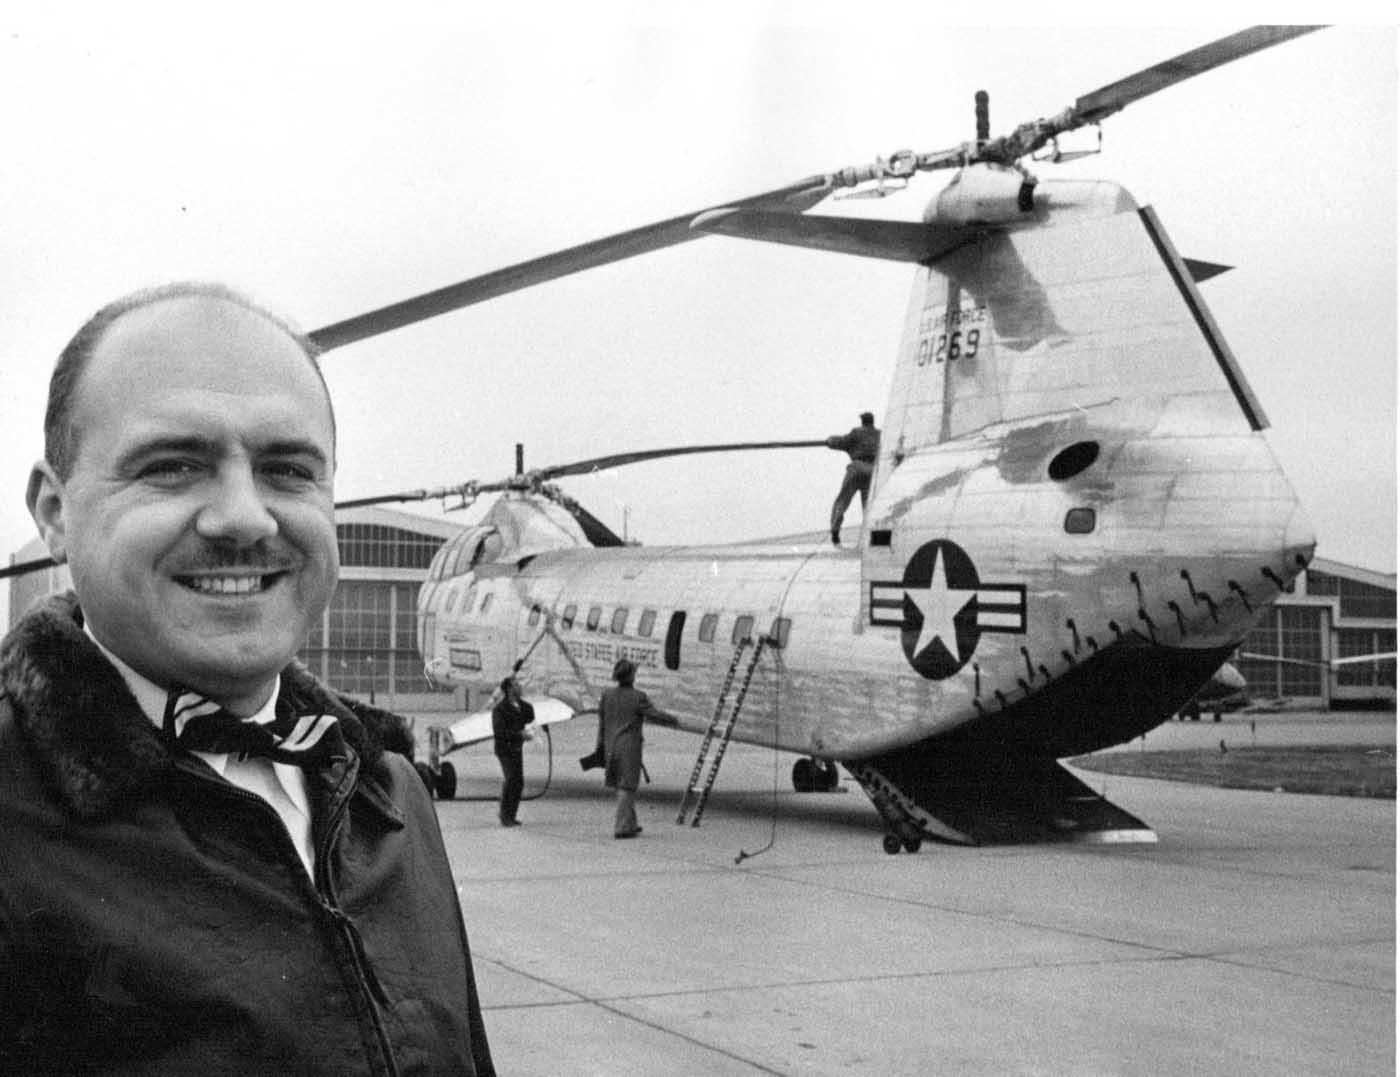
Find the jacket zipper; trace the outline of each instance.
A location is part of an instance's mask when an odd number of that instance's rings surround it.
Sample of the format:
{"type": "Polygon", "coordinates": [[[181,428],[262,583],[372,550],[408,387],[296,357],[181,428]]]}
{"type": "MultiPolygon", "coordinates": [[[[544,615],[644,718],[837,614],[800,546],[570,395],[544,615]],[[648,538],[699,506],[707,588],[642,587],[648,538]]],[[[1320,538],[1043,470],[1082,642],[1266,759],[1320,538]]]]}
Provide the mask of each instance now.
{"type": "MultiPolygon", "coordinates": [[[[312,888],[318,898],[320,910],[333,924],[349,951],[357,983],[363,995],[385,1068],[390,1077],[397,1077],[399,1071],[380,1009],[390,1003],[370,962],[357,928],[338,905],[330,882],[328,864],[333,835],[348,805],[348,797],[340,801],[324,829],[324,836],[313,853],[313,871],[312,888]]],[[[281,843],[291,855],[299,871],[304,871],[304,865],[280,816],[263,798],[230,782],[214,782],[200,772],[181,767],[190,778],[216,786],[222,792],[255,805],[257,810],[274,818],[281,843]]]]}

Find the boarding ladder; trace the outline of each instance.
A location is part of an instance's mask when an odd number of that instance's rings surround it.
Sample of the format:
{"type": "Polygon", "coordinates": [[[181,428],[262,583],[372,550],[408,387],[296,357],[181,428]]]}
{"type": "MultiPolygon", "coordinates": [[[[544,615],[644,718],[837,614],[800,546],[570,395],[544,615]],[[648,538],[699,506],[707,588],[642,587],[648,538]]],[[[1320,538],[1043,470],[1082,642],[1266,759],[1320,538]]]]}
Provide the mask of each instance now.
{"type": "Polygon", "coordinates": [[[756,642],[747,635],[737,644],[723,683],[711,721],[702,741],[676,820],[677,825],[683,824],[693,804],[692,826],[698,827],[752,679],[766,645],[770,642],[769,637],[761,635],[756,642]],[[729,695],[745,653],[751,645],[752,649],[731,706],[727,706],[729,695]],[[702,784],[700,779],[713,746],[713,754],[702,784]]]}

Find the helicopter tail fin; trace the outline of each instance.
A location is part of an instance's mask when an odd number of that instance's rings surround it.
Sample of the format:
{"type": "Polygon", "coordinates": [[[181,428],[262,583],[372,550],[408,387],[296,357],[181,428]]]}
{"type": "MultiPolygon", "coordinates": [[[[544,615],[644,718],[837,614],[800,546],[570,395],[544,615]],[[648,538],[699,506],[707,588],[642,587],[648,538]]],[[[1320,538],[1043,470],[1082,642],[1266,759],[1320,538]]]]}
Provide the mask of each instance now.
{"type": "Polygon", "coordinates": [[[1144,430],[1189,426],[1193,432],[1259,430],[1268,426],[1266,417],[1194,283],[1225,268],[1181,259],[1151,209],[1139,207],[1122,187],[1103,182],[1049,181],[1036,186],[1034,208],[1023,220],[981,228],[978,234],[922,266],[913,291],[885,420],[879,475],[887,475],[911,452],[1008,424],[1116,405],[1126,409],[1119,421],[1144,430]]]}

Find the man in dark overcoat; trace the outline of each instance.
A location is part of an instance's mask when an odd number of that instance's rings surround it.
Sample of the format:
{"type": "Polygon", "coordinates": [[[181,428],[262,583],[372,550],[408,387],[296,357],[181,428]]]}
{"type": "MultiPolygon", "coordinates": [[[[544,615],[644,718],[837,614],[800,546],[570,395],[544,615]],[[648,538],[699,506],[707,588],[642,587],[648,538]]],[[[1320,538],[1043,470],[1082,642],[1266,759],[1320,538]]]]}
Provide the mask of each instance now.
{"type": "Polygon", "coordinates": [[[645,720],[674,722],[652,704],[646,694],[634,687],[637,666],[625,657],[616,662],[612,675],[618,686],[603,691],[599,705],[598,749],[605,755],[605,784],[616,791],[614,837],[620,839],[634,838],[643,831],[636,817],[635,800],[643,769],[643,724],[645,720]]]}

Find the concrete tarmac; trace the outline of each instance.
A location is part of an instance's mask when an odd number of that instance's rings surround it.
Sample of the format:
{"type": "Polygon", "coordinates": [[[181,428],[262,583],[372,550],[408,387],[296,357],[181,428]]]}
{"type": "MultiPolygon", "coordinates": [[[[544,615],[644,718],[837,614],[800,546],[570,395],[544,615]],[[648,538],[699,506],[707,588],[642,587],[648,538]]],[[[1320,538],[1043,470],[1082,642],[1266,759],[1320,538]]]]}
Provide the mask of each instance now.
{"type": "MultiPolygon", "coordinates": [[[[667,730],[649,731],[646,759],[653,781],[639,797],[644,833],[633,841],[612,838],[610,794],[575,761],[593,747],[594,721],[588,717],[553,729],[553,773],[546,795],[522,804],[519,828],[499,827],[494,800],[500,776],[487,744],[452,754],[465,799],[439,803],[439,814],[457,877],[496,1066],[505,1075],[746,1074],[1393,1074],[1395,1070],[1395,802],[1222,790],[1085,773],[1086,781],[1158,829],[1156,845],[963,848],[926,843],[919,854],[886,855],[874,808],[848,777],[834,794],[795,794],[789,778],[793,756],[732,744],[699,828],[673,823],[699,740],[667,730]]],[[[1223,737],[1308,736],[1307,716],[1233,715],[1221,723],[1170,723],[1128,747],[1212,746],[1223,737]]],[[[1394,715],[1360,715],[1338,742],[1394,744],[1394,715]]],[[[551,754],[533,744],[526,751],[527,796],[541,788],[551,754]]],[[[1323,715],[1330,731],[1347,722],[1323,715]]]]}

